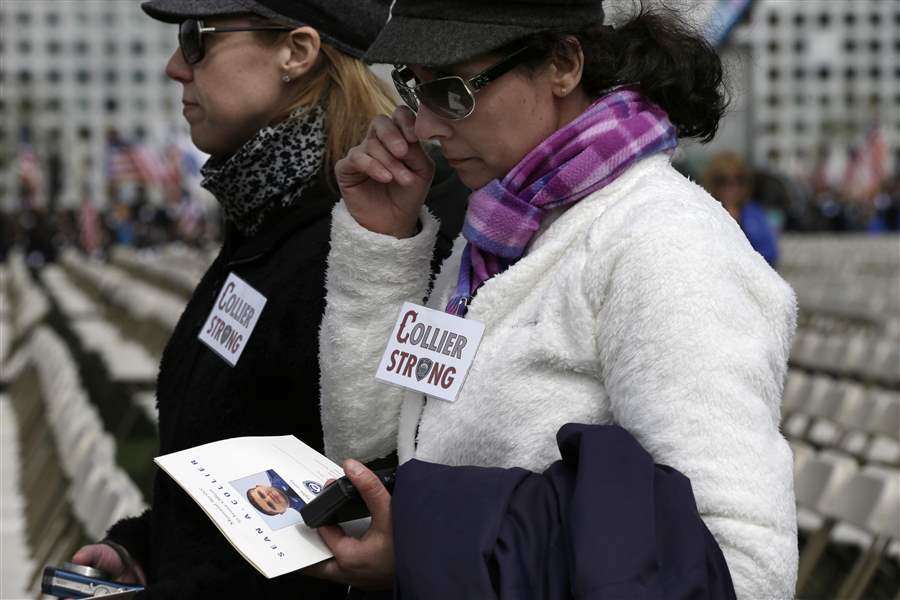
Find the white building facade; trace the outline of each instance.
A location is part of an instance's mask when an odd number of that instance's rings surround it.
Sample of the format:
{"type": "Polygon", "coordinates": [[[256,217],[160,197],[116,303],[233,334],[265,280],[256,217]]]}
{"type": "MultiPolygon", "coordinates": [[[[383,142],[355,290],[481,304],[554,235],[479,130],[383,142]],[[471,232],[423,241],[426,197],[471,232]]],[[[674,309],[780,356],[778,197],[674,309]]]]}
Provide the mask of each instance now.
{"type": "MultiPolygon", "coordinates": [[[[54,153],[62,157],[60,206],[75,206],[86,189],[102,206],[107,200],[104,167],[108,132],[114,128],[126,141],[148,141],[152,147],[173,130],[184,131],[179,86],[166,78],[163,67],[176,46],[176,27],[152,21],[140,9],[140,0],[1,0],[0,5],[0,209],[16,207],[15,155],[24,131],[29,133],[47,180],[52,167],[47,161],[54,153]]],[[[687,154],[698,165],[711,153],[724,148],[741,151],[755,164],[802,177],[812,172],[821,148],[859,144],[872,124],[879,123],[888,147],[888,167],[896,170],[900,160],[900,0],[757,0],[723,49],[735,100],[715,142],[705,147],[688,147],[687,154]]],[[[706,18],[713,0],[679,0],[673,3],[699,22],[706,18]]],[[[609,0],[611,10],[618,0],[609,0]]]]}
{"type": "Polygon", "coordinates": [[[26,136],[39,158],[46,188],[56,176],[60,189],[58,207],[74,207],[87,192],[102,206],[106,203],[105,165],[108,133],[114,129],[125,141],[157,141],[184,125],[181,114],[180,87],[166,78],[163,67],[177,46],[177,28],[154,21],[142,13],[139,0],[3,0],[0,4],[0,208],[8,210],[18,207],[16,154],[26,136]]]}
{"type": "Polygon", "coordinates": [[[756,0],[747,18],[737,28],[723,50],[729,72],[729,81],[735,95],[732,109],[722,125],[721,136],[708,149],[696,150],[705,154],[724,148],[741,151],[756,164],[797,176],[807,176],[814,170],[821,148],[854,147],[862,143],[871,125],[879,124],[888,149],[887,168],[895,173],[900,165],[900,0],[756,0]]]}

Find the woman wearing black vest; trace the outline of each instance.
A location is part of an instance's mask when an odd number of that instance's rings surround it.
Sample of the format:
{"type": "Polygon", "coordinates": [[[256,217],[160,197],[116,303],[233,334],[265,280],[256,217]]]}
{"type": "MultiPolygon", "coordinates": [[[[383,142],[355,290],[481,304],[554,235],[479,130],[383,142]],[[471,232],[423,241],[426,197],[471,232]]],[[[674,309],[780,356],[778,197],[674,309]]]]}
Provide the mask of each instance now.
{"type": "MultiPolygon", "coordinates": [[[[162,356],[157,390],[161,455],[235,436],[293,434],[315,449],[324,449],[319,407],[318,329],[324,307],[324,282],[332,208],[338,199],[333,164],[364,137],[373,116],[390,113],[395,104],[381,83],[359,59],[388,16],[386,4],[374,1],[201,0],[153,0],[141,6],[153,18],[179,25],[179,47],[166,66],[168,76],[183,85],[184,112],[194,143],[212,157],[203,168],[204,186],[216,196],[226,220],[225,240],[220,253],[195,290],[162,356]],[[228,330],[215,319],[243,282],[254,291],[240,293],[239,303],[255,297],[241,317],[245,330],[228,330]]],[[[196,504],[167,476],[158,472],[150,510],[115,524],[103,542],[80,549],[73,561],[97,566],[122,581],[146,583],[146,598],[276,597],[343,598],[346,588],[293,574],[267,581],[233,549],[196,504]]],[[[448,255],[450,242],[460,229],[463,210],[459,202],[468,193],[448,171],[436,175],[429,203],[446,224],[436,258],[448,255]]]]}

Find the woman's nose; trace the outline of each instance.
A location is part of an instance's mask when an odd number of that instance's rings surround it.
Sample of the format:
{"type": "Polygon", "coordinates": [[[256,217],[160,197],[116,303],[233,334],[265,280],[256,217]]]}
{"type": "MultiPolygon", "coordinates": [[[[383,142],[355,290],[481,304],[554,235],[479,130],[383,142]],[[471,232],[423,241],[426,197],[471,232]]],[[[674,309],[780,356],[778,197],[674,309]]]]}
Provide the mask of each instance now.
{"type": "Polygon", "coordinates": [[[191,66],[187,64],[180,49],[176,49],[173,53],[168,62],[165,71],[168,77],[181,83],[184,83],[191,80],[193,76],[193,71],[191,66]]]}
{"type": "Polygon", "coordinates": [[[417,112],[414,129],[416,136],[419,140],[433,140],[440,141],[450,137],[453,130],[450,122],[439,117],[422,104],[420,104],[417,112]]]}

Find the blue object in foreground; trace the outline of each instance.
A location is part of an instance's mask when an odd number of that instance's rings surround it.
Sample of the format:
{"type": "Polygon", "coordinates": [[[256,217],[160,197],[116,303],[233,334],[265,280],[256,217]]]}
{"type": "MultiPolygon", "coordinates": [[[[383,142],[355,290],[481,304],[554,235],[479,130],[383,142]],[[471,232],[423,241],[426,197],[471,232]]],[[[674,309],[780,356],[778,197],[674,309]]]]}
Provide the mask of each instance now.
{"type": "Polygon", "coordinates": [[[649,454],[622,427],[568,424],[560,429],[556,437],[562,458],[541,474],[515,468],[452,467],[412,460],[399,468],[393,498],[393,512],[397,576],[395,599],[456,600],[460,598],[535,600],[677,599],[735,599],[735,594],[728,569],[720,548],[698,514],[689,479],[673,469],[655,464],[649,454]]]}

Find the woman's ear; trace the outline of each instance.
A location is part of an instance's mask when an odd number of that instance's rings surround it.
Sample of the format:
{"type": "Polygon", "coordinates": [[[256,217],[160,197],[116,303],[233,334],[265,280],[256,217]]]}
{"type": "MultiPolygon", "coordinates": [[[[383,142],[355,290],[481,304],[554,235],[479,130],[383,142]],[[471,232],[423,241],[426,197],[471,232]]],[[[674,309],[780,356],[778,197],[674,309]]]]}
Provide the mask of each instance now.
{"type": "Polygon", "coordinates": [[[295,80],[307,73],[315,66],[320,53],[321,41],[318,31],[312,27],[304,26],[292,30],[288,35],[285,42],[287,53],[282,66],[284,72],[291,80],[295,80]]]}
{"type": "Polygon", "coordinates": [[[553,94],[559,97],[564,97],[573,91],[581,81],[584,65],[584,55],[581,45],[575,37],[569,37],[561,44],[551,60],[551,73],[553,94]]]}

